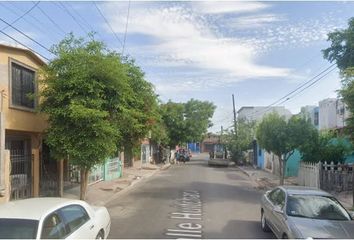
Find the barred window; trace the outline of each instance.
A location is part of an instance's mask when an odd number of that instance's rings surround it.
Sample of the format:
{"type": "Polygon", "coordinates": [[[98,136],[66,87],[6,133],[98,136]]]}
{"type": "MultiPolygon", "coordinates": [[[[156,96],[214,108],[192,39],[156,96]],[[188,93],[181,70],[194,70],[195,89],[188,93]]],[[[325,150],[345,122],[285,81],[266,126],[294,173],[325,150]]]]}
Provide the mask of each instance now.
{"type": "Polygon", "coordinates": [[[12,63],[12,105],[17,106],[29,108],[33,108],[35,107],[35,103],[34,99],[31,95],[35,94],[35,72],[31,70],[19,65],[15,63],[12,63]]]}

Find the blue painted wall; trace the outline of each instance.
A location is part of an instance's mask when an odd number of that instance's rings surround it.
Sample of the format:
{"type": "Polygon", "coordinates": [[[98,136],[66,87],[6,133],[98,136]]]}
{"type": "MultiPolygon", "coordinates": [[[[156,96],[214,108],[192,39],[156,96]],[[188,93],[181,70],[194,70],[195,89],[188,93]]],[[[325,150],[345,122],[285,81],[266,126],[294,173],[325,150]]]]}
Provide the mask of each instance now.
{"type": "Polygon", "coordinates": [[[192,152],[196,153],[200,153],[200,144],[198,143],[188,143],[188,150],[189,148],[192,152]]]}
{"type": "Polygon", "coordinates": [[[257,143],[257,153],[254,154],[257,154],[257,166],[262,169],[264,169],[264,150],[260,148],[260,147],[257,143]]]}

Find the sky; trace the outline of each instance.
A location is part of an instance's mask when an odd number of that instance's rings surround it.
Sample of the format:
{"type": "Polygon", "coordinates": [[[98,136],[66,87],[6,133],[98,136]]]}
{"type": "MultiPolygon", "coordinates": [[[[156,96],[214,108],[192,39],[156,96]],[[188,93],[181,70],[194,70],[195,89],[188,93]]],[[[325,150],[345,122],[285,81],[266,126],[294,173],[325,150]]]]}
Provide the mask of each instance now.
{"type": "MultiPolygon", "coordinates": [[[[86,1],[74,2],[38,2],[8,2],[0,1],[0,29],[23,44],[50,59],[55,57],[51,53],[16,30],[6,25],[3,20],[9,23],[48,49],[60,41],[70,32],[83,37],[93,30],[96,39],[105,42],[108,48],[133,57],[146,74],[146,79],[153,84],[162,101],[185,102],[192,98],[212,102],[217,106],[213,119],[214,125],[209,131],[218,131],[221,127],[228,128],[232,125],[233,114],[232,95],[234,93],[237,110],[244,106],[269,106],[308,81],[313,84],[304,90],[300,89],[274,105],[280,104],[295,114],[305,105],[317,105],[320,100],[330,97],[336,97],[340,84],[339,74],[335,68],[321,79],[314,77],[332,65],[322,55],[321,50],[331,46],[327,39],[327,34],[337,29],[346,28],[349,19],[354,16],[354,2],[347,1],[323,2],[227,1],[182,1],[178,2],[166,1],[130,1],[90,2],[86,1]],[[18,18],[32,8],[24,17],[18,18]]],[[[18,44],[4,34],[0,33],[0,43],[18,44]]]]}

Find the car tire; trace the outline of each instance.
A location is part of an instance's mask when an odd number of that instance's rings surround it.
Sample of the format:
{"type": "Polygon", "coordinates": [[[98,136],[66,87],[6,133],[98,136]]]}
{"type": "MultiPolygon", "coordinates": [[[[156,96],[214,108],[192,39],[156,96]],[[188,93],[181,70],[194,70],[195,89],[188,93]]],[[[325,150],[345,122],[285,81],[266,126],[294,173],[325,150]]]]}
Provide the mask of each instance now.
{"type": "Polygon", "coordinates": [[[267,221],[264,214],[263,209],[261,212],[261,227],[264,232],[269,232],[271,231],[267,223],[267,221]]]}
{"type": "Polygon", "coordinates": [[[100,230],[100,231],[97,235],[95,239],[104,239],[104,234],[103,230],[100,230]]]}
{"type": "Polygon", "coordinates": [[[286,235],[285,232],[282,236],[282,239],[288,239],[287,233],[286,235]]]}

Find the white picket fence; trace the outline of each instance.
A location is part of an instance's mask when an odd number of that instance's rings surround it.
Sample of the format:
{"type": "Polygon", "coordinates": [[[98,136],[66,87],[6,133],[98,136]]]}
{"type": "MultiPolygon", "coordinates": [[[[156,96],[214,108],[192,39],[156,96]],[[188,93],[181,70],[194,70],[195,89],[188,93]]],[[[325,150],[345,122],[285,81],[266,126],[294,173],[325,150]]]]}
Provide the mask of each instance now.
{"type": "Polygon", "coordinates": [[[320,163],[307,163],[301,162],[298,174],[298,180],[297,178],[298,185],[312,187],[320,188],[320,170],[321,166],[320,163]]]}

